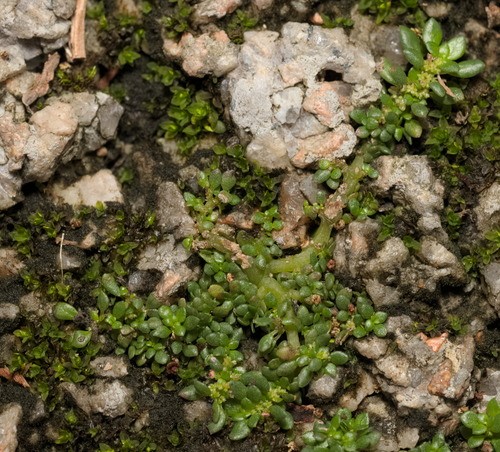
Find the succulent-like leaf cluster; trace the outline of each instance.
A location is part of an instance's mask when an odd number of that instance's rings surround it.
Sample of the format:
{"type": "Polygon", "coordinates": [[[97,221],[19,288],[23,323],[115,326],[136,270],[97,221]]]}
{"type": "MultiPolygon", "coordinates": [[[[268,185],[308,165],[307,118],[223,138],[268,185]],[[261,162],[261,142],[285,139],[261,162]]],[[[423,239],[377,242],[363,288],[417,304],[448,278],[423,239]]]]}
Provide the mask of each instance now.
{"type": "Polygon", "coordinates": [[[381,107],[371,106],[366,110],[356,109],[351,114],[351,118],[361,126],[357,130],[358,137],[371,140],[371,146],[380,147],[381,152],[387,152],[404,137],[411,145],[413,139],[418,138],[422,135],[425,119],[431,112],[430,100],[439,108],[447,107],[463,100],[464,95],[459,83],[454,82],[450,77],[465,79],[479,74],[484,68],[484,63],[479,60],[471,60],[459,61],[466,52],[467,44],[465,37],[459,36],[444,42],[441,26],[436,20],[431,18],[426,22],[420,37],[416,32],[405,26],[400,27],[401,42],[404,55],[412,67],[408,71],[385,60],[380,72],[381,77],[392,86],[381,95],[381,107]]]}
{"type": "Polygon", "coordinates": [[[460,418],[463,426],[462,433],[467,440],[467,444],[472,448],[478,448],[486,442],[490,443],[494,451],[500,451],[500,402],[494,398],[488,402],[485,412],[479,413],[472,411],[468,411],[462,414],[460,418]]]}
{"type": "Polygon", "coordinates": [[[369,416],[365,413],[361,413],[354,417],[349,410],[344,408],[338,410],[329,422],[324,423],[316,422],[312,430],[304,434],[302,438],[307,447],[302,448],[302,452],[354,452],[370,450],[377,445],[380,439],[380,434],[372,430],[369,424],[369,416]]]}

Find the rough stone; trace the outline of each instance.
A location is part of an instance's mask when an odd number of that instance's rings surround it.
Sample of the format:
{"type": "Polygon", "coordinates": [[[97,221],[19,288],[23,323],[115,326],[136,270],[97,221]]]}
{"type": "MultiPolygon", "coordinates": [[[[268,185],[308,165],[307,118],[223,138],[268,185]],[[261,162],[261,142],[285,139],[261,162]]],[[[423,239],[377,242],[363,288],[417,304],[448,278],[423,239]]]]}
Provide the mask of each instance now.
{"type": "Polygon", "coordinates": [[[20,47],[16,45],[11,45],[7,44],[8,40],[0,38],[0,51],[3,56],[2,60],[2,64],[0,64],[0,83],[22,72],[26,67],[24,58],[20,47]]]}
{"type": "Polygon", "coordinates": [[[0,320],[3,321],[12,321],[16,320],[17,316],[18,316],[20,311],[18,306],[12,303],[0,303],[0,320]]]}
{"type": "Polygon", "coordinates": [[[169,39],[165,39],[163,48],[166,55],[171,58],[181,61],[183,70],[189,75],[193,77],[202,77],[209,74],[212,74],[218,77],[222,76],[233,70],[237,65],[237,59],[238,49],[236,45],[232,43],[227,35],[224,31],[219,30],[211,33],[205,33],[197,37],[195,37],[189,33],[185,33],[179,42],[169,39]]]}
{"type": "Polygon", "coordinates": [[[210,420],[212,416],[212,409],[211,404],[205,401],[201,400],[197,400],[185,404],[183,408],[184,410],[184,417],[188,423],[199,422],[206,422],[210,420]]]}
{"type": "Polygon", "coordinates": [[[347,228],[339,233],[336,238],[336,244],[333,255],[333,258],[335,262],[336,270],[339,274],[354,278],[358,277],[370,254],[373,244],[376,240],[378,234],[379,226],[377,222],[368,218],[366,221],[355,221],[349,224],[347,228]]]}
{"type": "Polygon", "coordinates": [[[221,18],[237,9],[242,4],[242,0],[203,0],[195,6],[191,18],[193,24],[198,25],[211,22],[221,18]]]}
{"type": "Polygon", "coordinates": [[[0,405],[0,451],[5,452],[16,452],[18,444],[17,431],[23,413],[21,405],[17,403],[9,403],[4,405],[0,405]]]}
{"type": "Polygon", "coordinates": [[[97,380],[91,387],[82,386],[78,386],[73,383],[63,383],[59,386],[74,399],[76,404],[87,414],[100,413],[105,416],[113,418],[125,414],[128,410],[132,402],[132,390],[118,380],[109,381],[107,380],[97,380]]]}
{"type": "Polygon", "coordinates": [[[178,265],[187,261],[190,255],[183,245],[179,243],[177,244],[172,236],[168,236],[165,240],[153,245],[147,245],[141,253],[138,259],[137,268],[140,270],[149,270],[153,269],[163,272],[170,269],[170,270],[175,269],[178,265]]]}
{"type": "Polygon", "coordinates": [[[291,162],[297,167],[304,168],[323,158],[344,158],[352,153],[356,140],[352,127],[344,122],[350,109],[376,99],[380,90],[380,83],[374,74],[375,64],[370,54],[364,50],[353,46],[341,29],[329,30],[305,24],[288,23],[283,26],[281,34],[269,31],[247,31],[238,59],[238,67],[227,76],[222,85],[223,99],[242,139],[248,142],[247,156],[266,169],[289,168],[291,162]],[[327,82],[330,72],[336,74],[342,81],[327,82]]]}
{"type": "Polygon", "coordinates": [[[410,255],[408,248],[406,247],[401,239],[397,237],[391,237],[384,242],[381,249],[377,253],[374,259],[370,260],[366,266],[366,272],[370,277],[374,277],[378,279],[386,278],[391,275],[396,275],[409,259],[410,255]]]}
{"type": "Polygon", "coordinates": [[[372,374],[365,371],[362,368],[358,373],[358,378],[356,384],[343,393],[339,400],[339,405],[352,411],[356,411],[363,400],[368,396],[378,391],[378,386],[377,382],[372,374]]]}
{"type": "Polygon", "coordinates": [[[19,257],[19,253],[15,249],[7,248],[0,248],[0,278],[4,278],[12,276],[17,274],[24,268],[24,264],[19,257]]]}
{"type": "Polygon", "coordinates": [[[363,356],[370,359],[375,360],[383,356],[387,352],[389,345],[388,341],[384,339],[375,336],[371,336],[365,339],[357,340],[353,341],[353,347],[363,356]]]}
{"type": "Polygon", "coordinates": [[[377,451],[384,452],[394,452],[399,451],[397,438],[395,434],[397,430],[397,424],[398,418],[396,410],[391,405],[388,401],[377,395],[372,395],[374,396],[367,397],[360,406],[360,410],[367,413],[370,417],[370,419],[377,419],[381,436],[376,448],[377,451]]]}
{"type": "Polygon", "coordinates": [[[74,183],[66,187],[61,183],[55,183],[49,188],[49,192],[56,203],[65,203],[75,207],[80,205],[91,206],[95,206],[98,201],[106,203],[113,202],[120,203],[124,202],[120,184],[111,171],[107,169],[103,169],[92,175],[86,175],[74,183]]]}
{"type": "Polygon", "coordinates": [[[495,310],[498,316],[500,317],[500,263],[496,262],[492,262],[480,270],[483,277],[486,288],[486,292],[488,296],[488,301],[495,310]]]}
{"type": "Polygon", "coordinates": [[[426,2],[422,4],[422,8],[428,16],[436,19],[440,19],[447,16],[452,8],[453,8],[453,4],[445,2],[441,2],[426,2]]]}
{"type": "Polygon", "coordinates": [[[417,225],[422,232],[440,238],[446,238],[442,229],[438,213],[443,209],[444,188],[440,181],[435,178],[426,156],[407,156],[401,157],[383,156],[376,160],[375,165],[380,175],[373,183],[373,189],[382,194],[387,194],[393,189],[393,200],[397,203],[411,208],[420,216],[417,225]]]}
{"type": "Polygon", "coordinates": [[[324,402],[330,401],[334,395],[338,392],[341,387],[343,379],[343,375],[339,372],[335,377],[328,375],[324,375],[320,377],[313,380],[310,385],[307,394],[308,398],[313,399],[320,400],[324,402]]]}
{"type": "Polygon", "coordinates": [[[251,0],[251,2],[257,9],[262,10],[270,8],[273,4],[274,0],[251,0]]]}
{"type": "MultiPolygon", "coordinates": [[[[7,209],[22,199],[21,187],[23,183],[34,181],[45,182],[53,175],[59,165],[66,163],[76,157],[82,157],[87,152],[94,151],[99,148],[116,133],[116,128],[123,109],[116,101],[106,94],[69,93],[48,99],[45,107],[32,115],[28,124],[24,118],[25,114],[23,105],[10,94],[5,95],[0,104],[0,148],[4,148],[0,155],[0,210],[7,209]]],[[[15,93],[22,88],[14,86],[12,90],[15,93]]]]}
{"type": "Polygon", "coordinates": [[[182,193],[175,183],[171,182],[164,182],[158,187],[157,194],[157,215],[158,225],[164,228],[169,232],[173,232],[176,239],[184,238],[196,234],[196,227],[194,221],[189,215],[182,193]]]}
{"type": "Polygon", "coordinates": [[[477,219],[476,223],[479,230],[483,234],[497,227],[500,223],[500,182],[494,182],[490,187],[482,192],[479,196],[478,204],[474,210],[477,219]]]}
{"type": "Polygon", "coordinates": [[[285,177],[280,187],[279,206],[280,219],[281,217],[284,226],[279,230],[273,232],[273,238],[280,247],[284,249],[303,246],[306,240],[308,218],[304,214],[303,206],[305,199],[300,189],[300,184],[302,177],[294,173],[291,173],[285,177]]]}
{"type": "MultiPolygon", "coordinates": [[[[19,0],[10,5],[4,6],[0,15],[0,28],[5,34],[21,39],[39,38],[49,41],[55,41],[61,38],[69,36],[70,21],[58,18],[53,9],[52,2],[48,2],[43,0],[19,0]]],[[[55,10],[61,14],[61,10],[55,10]]]]}
{"type": "Polygon", "coordinates": [[[94,371],[96,375],[100,377],[117,378],[123,377],[128,375],[128,369],[126,361],[123,357],[109,356],[104,356],[96,358],[90,362],[90,366],[94,371]]]}
{"type": "Polygon", "coordinates": [[[490,368],[486,368],[484,374],[479,383],[477,389],[483,396],[482,404],[486,405],[491,398],[495,398],[500,401],[500,370],[490,368]]]}

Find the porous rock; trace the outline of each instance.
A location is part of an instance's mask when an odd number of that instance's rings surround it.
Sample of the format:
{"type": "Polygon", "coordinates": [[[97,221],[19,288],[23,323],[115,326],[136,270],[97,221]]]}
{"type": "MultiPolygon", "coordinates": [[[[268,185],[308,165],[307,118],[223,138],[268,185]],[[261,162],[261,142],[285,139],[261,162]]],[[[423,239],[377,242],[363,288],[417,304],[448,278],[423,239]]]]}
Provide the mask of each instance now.
{"type": "Polygon", "coordinates": [[[167,232],[173,232],[176,239],[187,237],[196,233],[196,227],[194,221],[189,214],[181,191],[175,183],[166,181],[160,184],[157,191],[157,217],[159,226],[165,228],[167,232]]]}
{"type": "Polygon", "coordinates": [[[111,356],[101,356],[103,357],[98,357],[91,361],[90,364],[96,375],[100,377],[117,378],[123,377],[128,375],[128,370],[126,361],[123,357],[111,356]]]}
{"type": "Polygon", "coordinates": [[[500,262],[492,262],[479,270],[483,277],[489,304],[495,309],[497,316],[500,316],[500,262]]]}
{"type": "Polygon", "coordinates": [[[46,51],[62,47],[67,43],[71,23],[70,19],[73,14],[75,6],[75,0],[54,0],[50,1],[42,0],[3,0],[0,10],[0,51],[5,53],[6,57],[0,65],[0,82],[4,81],[22,71],[26,66],[25,62],[30,60],[46,51]]]}
{"type": "Polygon", "coordinates": [[[181,62],[183,70],[189,75],[193,77],[202,77],[209,74],[219,77],[226,74],[235,68],[237,64],[237,57],[238,49],[236,45],[231,42],[225,31],[218,30],[210,33],[205,33],[197,37],[189,33],[185,33],[182,37],[179,42],[171,39],[165,39],[163,47],[165,54],[169,57],[181,62]]]}
{"type": "Polygon", "coordinates": [[[106,203],[109,202],[123,203],[124,199],[121,190],[121,185],[111,171],[107,169],[103,169],[92,175],[85,175],[77,181],[69,186],[65,186],[61,183],[55,183],[48,189],[55,202],[61,203],[62,202],[74,206],[84,205],[94,207],[98,201],[106,203]]]}
{"type": "Polygon", "coordinates": [[[370,54],[362,49],[354,47],[342,29],[327,29],[299,23],[285,23],[280,34],[272,31],[250,31],[245,33],[245,41],[238,56],[238,67],[230,73],[222,83],[223,99],[242,139],[247,142],[247,157],[267,169],[298,167],[304,168],[323,158],[341,158],[351,155],[356,141],[354,131],[348,123],[348,115],[354,106],[361,106],[377,98],[380,90],[380,83],[375,74],[375,63],[370,54]]]}
{"type": "Polygon", "coordinates": [[[118,380],[107,381],[99,379],[90,387],[83,386],[72,383],[61,383],[61,388],[71,396],[79,407],[87,414],[95,413],[99,413],[112,418],[123,415],[127,412],[132,401],[132,390],[118,380]]]}
{"type": "Polygon", "coordinates": [[[0,178],[0,210],[7,209],[22,199],[21,184],[33,181],[45,182],[53,175],[59,165],[66,163],[75,158],[80,158],[86,153],[100,148],[105,142],[114,137],[123,109],[114,99],[103,93],[92,94],[88,93],[70,93],[57,97],[53,97],[48,100],[45,107],[32,115],[28,123],[25,119],[24,106],[10,94],[5,95],[0,104],[0,178]]]}
{"type": "Polygon", "coordinates": [[[439,213],[443,208],[444,186],[433,174],[426,156],[406,156],[402,157],[390,156],[382,156],[374,162],[379,175],[372,185],[376,192],[386,195],[392,190],[393,198],[396,203],[409,207],[420,216],[417,225],[422,232],[430,235],[434,235],[441,239],[446,237],[443,231],[439,217],[439,213]]]}
{"type": "Polygon", "coordinates": [[[2,406],[0,404],[0,451],[5,452],[14,452],[17,450],[18,442],[17,433],[18,427],[22,417],[22,408],[20,404],[16,403],[9,403],[2,406]]]}
{"type": "Polygon", "coordinates": [[[211,22],[221,18],[237,9],[242,4],[242,0],[204,0],[195,5],[191,18],[193,24],[198,25],[211,22]]]}
{"type": "Polygon", "coordinates": [[[491,230],[500,225],[500,182],[494,182],[490,187],[485,190],[479,195],[478,204],[474,210],[476,217],[476,222],[478,230],[483,234],[491,230]]]}

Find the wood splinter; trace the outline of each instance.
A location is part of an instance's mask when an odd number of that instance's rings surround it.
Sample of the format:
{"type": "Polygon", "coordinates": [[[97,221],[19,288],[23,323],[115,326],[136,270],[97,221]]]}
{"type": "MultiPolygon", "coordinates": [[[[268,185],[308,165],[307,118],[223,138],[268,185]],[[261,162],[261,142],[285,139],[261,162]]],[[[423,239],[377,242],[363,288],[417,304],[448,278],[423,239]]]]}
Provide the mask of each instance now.
{"type": "Polygon", "coordinates": [[[87,0],[77,0],[76,5],[75,12],[73,16],[72,21],[69,44],[69,54],[68,56],[70,60],[81,59],[86,58],[85,41],[85,22],[86,6],[87,0]]]}

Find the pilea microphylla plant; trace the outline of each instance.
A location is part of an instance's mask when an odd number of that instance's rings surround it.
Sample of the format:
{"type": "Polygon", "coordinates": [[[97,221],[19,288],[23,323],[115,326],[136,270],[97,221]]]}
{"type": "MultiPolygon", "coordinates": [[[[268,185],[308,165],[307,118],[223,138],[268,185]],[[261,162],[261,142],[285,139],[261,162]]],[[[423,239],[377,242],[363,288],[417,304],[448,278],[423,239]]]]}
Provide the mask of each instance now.
{"type": "Polygon", "coordinates": [[[351,113],[351,118],[361,126],[356,131],[360,138],[369,140],[367,145],[379,148],[381,152],[389,153],[395,143],[400,141],[404,137],[410,145],[413,139],[421,137],[423,130],[423,121],[429,116],[441,116],[452,105],[465,99],[460,85],[452,78],[463,79],[471,78],[484,70],[484,63],[479,60],[471,60],[459,61],[466,52],[467,42],[465,37],[459,36],[443,42],[443,34],[440,24],[432,18],[426,22],[421,35],[405,26],[399,27],[403,52],[411,67],[408,71],[385,60],[380,71],[381,77],[391,85],[381,96],[381,107],[372,106],[365,110],[357,109],[351,113]]]}

